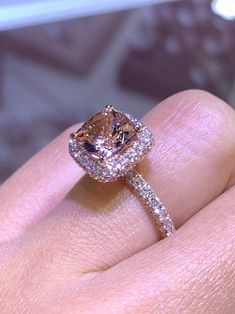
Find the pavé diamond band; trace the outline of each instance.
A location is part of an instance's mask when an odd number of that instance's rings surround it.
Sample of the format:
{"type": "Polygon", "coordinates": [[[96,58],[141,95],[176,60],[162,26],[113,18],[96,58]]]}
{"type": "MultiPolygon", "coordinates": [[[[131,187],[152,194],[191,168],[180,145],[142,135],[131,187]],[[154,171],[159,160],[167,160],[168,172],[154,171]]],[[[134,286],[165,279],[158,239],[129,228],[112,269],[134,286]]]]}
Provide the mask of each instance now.
{"type": "Polygon", "coordinates": [[[93,178],[101,182],[111,182],[116,181],[120,176],[124,179],[142,201],[151,214],[157,225],[161,233],[162,238],[167,237],[175,231],[174,225],[166,209],[148,183],[134,169],[135,165],[140,162],[153,146],[154,142],[153,136],[147,127],[141,122],[129,115],[115,109],[111,106],[106,106],[103,111],[99,112],[86,122],[83,125],[79,130],[70,135],[69,146],[69,152],[72,158],[93,178]]]}

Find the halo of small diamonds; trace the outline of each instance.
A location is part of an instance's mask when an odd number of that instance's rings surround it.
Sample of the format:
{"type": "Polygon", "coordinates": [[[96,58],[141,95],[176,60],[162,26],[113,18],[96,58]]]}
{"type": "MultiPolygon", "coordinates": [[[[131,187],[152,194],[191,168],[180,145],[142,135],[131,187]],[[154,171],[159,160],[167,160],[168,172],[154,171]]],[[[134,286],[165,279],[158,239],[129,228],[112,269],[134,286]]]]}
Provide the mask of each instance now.
{"type": "Polygon", "coordinates": [[[138,163],[142,160],[145,155],[149,152],[152,147],[154,142],[153,137],[151,133],[147,127],[143,125],[144,124],[131,116],[131,115],[115,110],[115,111],[127,118],[128,118],[134,127],[138,136],[133,140],[131,140],[127,148],[119,152],[117,152],[110,157],[104,162],[100,162],[96,160],[89,155],[86,150],[79,145],[75,137],[75,133],[71,134],[69,144],[69,152],[72,158],[93,178],[101,182],[110,182],[114,181],[119,177],[123,176],[138,163]]]}

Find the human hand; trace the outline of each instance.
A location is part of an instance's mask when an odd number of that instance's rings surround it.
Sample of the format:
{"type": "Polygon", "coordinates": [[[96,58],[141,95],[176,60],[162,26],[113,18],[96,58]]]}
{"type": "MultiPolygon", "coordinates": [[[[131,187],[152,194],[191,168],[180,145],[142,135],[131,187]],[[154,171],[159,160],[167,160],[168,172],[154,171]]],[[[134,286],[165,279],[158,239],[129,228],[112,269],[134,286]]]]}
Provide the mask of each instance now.
{"type": "Polygon", "coordinates": [[[144,121],[154,134],[156,145],[139,166],[139,170],[160,196],[169,211],[178,230],[169,238],[159,241],[159,233],[152,220],[134,194],[121,182],[102,184],[82,175],[83,171],[72,161],[67,151],[68,134],[78,128],[74,126],[58,137],[21,168],[0,187],[0,241],[2,245],[0,251],[0,313],[8,314],[41,313],[102,313],[233,313],[235,309],[235,112],[222,101],[207,93],[200,91],[189,91],[180,93],[165,100],[144,117],[144,121]]]}

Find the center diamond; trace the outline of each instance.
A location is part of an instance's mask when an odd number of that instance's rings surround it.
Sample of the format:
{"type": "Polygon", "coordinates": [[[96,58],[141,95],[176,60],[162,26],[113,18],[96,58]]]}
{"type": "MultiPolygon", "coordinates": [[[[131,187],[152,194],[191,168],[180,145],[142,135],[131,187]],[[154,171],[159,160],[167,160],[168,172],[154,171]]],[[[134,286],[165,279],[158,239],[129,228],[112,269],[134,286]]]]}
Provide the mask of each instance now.
{"type": "Polygon", "coordinates": [[[79,146],[85,150],[87,154],[96,159],[103,161],[112,156],[119,151],[124,150],[128,147],[131,142],[137,138],[138,134],[134,125],[129,118],[120,112],[113,109],[109,110],[108,109],[99,113],[94,116],[89,120],[75,133],[74,138],[79,146]]]}

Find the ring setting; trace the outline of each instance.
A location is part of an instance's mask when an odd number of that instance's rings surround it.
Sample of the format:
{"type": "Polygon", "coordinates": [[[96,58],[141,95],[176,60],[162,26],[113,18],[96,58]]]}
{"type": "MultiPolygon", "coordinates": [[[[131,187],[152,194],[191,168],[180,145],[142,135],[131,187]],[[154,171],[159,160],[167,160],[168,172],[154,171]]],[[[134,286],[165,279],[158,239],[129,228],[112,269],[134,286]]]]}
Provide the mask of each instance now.
{"type": "Polygon", "coordinates": [[[154,139],[152,134],[148,128],[141,122],[130,115],[122,112],[116,109],[112,106],[106,106],[103,111],[96,114],[86,122],[74,133],[70,134],[69,147],[69,152],[71,156],[78,165],[83,168],[88,175],[97,180],[104,183],[116,181],[120,176],[124,179],[132,189],[133,188],[137,195],[144,203],[149,210],[157,224],[160,230],[162,238],[169,236],[175,229],[169,214],[159,199],[150,186],[134,168],[145,156],[151,149],[154,144],[154,139]]]}

